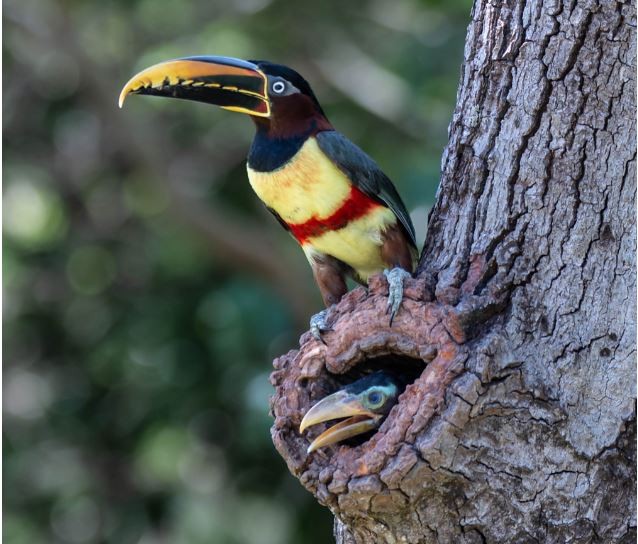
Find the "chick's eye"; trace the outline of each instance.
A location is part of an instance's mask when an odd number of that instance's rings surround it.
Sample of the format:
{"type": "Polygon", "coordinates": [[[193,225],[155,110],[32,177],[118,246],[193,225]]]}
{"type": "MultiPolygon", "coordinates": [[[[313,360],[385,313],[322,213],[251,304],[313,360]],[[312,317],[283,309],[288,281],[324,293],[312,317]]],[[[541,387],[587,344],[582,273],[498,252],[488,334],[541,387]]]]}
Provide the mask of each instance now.
{"type": "Polygon", "coordinates": [[[369,393],[367,397],[368,403],[373,406],[377,406],[381,404],[383,401],[383,394],[377,391],[372,391],[374,392],[369,393]]]}
{"type": "Polygon", "coordinates": [[[272,90],[276,93],[280,94],[280,93],[284,92],[284,91],[286,87],[285,83],[281,81],[275,81],[272,86],[272,90]]]}

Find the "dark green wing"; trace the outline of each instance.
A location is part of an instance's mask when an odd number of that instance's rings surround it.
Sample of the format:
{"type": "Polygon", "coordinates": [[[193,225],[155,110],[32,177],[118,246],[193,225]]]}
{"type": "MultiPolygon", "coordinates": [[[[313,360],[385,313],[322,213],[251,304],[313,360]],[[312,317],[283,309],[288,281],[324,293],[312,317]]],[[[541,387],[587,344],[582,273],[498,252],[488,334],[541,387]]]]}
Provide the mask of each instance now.
{"type": "Polygon", "coordinates": [[[391,181],[381,170],[374,160],[357,146],[337,131],[322,131],[315,136],[321,150],[346,174],[353,184],[369,196],[390,208],[397,217],[411,240],[412,244],[416,247],[415,231],[412,222],[404,204],[391,181]]]}

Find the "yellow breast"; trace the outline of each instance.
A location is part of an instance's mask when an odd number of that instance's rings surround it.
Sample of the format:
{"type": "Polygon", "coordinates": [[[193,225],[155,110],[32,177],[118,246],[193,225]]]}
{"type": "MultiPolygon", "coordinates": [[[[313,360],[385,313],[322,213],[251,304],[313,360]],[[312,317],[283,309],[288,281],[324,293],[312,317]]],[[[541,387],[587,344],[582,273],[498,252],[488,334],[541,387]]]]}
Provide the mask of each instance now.
{"type": "Polygon", "coordinates": [[[304,144],[294,157],[281,168],[270,172],[257,172],[248,167],[248,175],[251,186],[261,200],[280,215],[286,223],[303,223],[312,217],[317,218],[327,217],[337,210],[350,193],[350,184],[347,178],[321,151],[315,139],[311,137],[304,144]]]}

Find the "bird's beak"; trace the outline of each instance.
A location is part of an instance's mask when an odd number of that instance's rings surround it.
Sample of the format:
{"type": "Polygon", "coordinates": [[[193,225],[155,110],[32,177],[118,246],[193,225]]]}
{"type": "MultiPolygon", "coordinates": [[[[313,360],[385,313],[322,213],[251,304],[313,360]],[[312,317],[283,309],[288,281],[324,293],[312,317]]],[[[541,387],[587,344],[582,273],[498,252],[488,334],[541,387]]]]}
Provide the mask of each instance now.
{"type": "Polygon", "coordinates": [[[372,430],[378,427],[383,416],[375,414],[363,407],[357,395],[342,391],[338,391],[326,397],[316,404],[306,413],[300,425],[300,432],[316,424],[336,419],[349,418],[331,427],[317,437],[309,446],[307,452],[309,453],[317,449],[372,430]]]}
{"type": "Polygon", "coordinates": [[[270,114],[270,105],[267,93],[267,77],[256,64],[238,59],[215,56],[200,56],[171,60],[157,64],[138,73],[127,82],[119,96],[120,108],[129,94],[141,94],[179,98],[204,102],[216,105],[229,110],[267,118],[270,114]]]}

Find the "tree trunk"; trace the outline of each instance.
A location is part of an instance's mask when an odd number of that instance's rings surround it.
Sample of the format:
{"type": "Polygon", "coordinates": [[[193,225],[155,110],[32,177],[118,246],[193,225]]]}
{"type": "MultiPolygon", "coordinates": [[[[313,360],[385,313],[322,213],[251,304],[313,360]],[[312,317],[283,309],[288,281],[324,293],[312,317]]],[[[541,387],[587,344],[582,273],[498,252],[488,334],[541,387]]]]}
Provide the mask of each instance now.
{"type": "Polygon", "coordinates": [[[273,443],[301,483],[334,513],[336,542],[496,542],[634,542],[635,538],[635,211],[635,6],[631,3],[605,1],[476,0],[469,28],[459,93],[443,163],[442,179],[416,278],[407,282],[404,303],[391,328],[385,310],[387,286],[383,277],[372,278],[368,290],[354,289],[330,312],[334,330],[325,335],[325,346],[305,334],[298,349],[274,361],[273,443]],[[338,375],[353,376],[369,365],[413,364],[416,376],[377,433],[364,444],[336,446],[307,455],[308,437],[298,434],[299,421],[310,406],[334,389],[338,375]]]}

